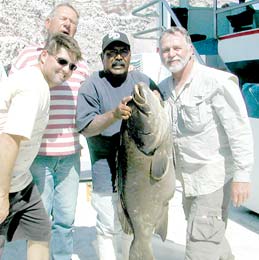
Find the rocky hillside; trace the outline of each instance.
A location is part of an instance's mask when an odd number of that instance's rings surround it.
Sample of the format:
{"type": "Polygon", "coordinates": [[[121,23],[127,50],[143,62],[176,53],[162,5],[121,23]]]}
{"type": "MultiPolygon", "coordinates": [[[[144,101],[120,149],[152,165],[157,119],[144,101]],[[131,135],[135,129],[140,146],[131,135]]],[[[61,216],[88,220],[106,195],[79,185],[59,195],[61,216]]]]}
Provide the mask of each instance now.
{"type": "MultiPolygon", "coordinates": [[[[137,7],[151,0],[76,0],[74,1],[69,1],[80,13],[81,17],[76,37],[89,62],[89,67],[93,70],[100,68],[100,62],[99,55],[101,48],[101,39],[106,33],[112,30],[120,30],[125,32],[129,35],[132,45],[134,53],[152,50],[156,49],[156,42],[151,40],[137,40],[132,38],[131,34],[137,31],[156,26],[156,18],[139,18],[131,15],[132,9],[137,7]]],[[[17,55],[20,49],[32,42],[38,42],[44,40],[44,32],[43,27],[46,16],[54,6],[64,1],[46,0],[0,0],[0,59],[6,67],[13,59],[17,55]]],[[[206,1],[204,0],[196,0],[199,3],[206,1]]]]}

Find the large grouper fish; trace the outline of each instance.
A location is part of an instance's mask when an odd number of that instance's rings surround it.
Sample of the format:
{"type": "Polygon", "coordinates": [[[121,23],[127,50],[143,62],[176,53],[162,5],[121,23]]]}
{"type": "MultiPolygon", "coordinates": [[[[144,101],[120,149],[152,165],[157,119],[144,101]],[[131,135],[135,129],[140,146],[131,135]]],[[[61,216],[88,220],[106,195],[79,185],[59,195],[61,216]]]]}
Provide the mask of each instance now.
{"type": "Polygon", "coordinates": [[[132,110],[132,116],[127,120],[123,120],[120,133],[121,137],[118,155],[118,166],[117,170],[118,189],[120,201],[119,210],[119,218],[124,232],[128,234],[133,233],[133,240],[130,247],[129,260],[150,260],[154,259],[151,242],[153,233],[159,234],[163,241],[166,240],[168,220],[168,207],[169,201],[173,196],[175,189],[175,176],[173,158],[172,130],[169,115],[159,98],[149,88],[145,83],[140,82],[139,84],[135,85],[132,96],[132,100],[128,104],[132,110]]]}

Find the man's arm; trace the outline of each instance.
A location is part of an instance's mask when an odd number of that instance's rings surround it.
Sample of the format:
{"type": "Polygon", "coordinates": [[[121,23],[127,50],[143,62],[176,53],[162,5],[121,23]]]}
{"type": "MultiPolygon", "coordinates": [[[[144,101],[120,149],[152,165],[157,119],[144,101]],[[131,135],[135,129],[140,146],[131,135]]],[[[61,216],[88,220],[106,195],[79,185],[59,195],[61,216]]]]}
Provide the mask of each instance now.
{"type": "Polygon", "coordinates": [[[229,144],[234,162],[234,173],[231,194],[231,198],[234,206],[239,207],[249,196],[251,187],[250,186],[250,176],[253,165],[253,139],[249,121],[246,110],[245,104],[238,85],[234,77],[233,76],[223,83],[222,93],[215,98],[216,102],[212,102],[215,108],[226,133],[228,137],[229,144]]]}
{"type": "Polygon", "coordinates": [[[0,224],[5,220],[9,213],[9,194],[10,186],[12,175],[12,171],[18,154],[20,143],[22,137],[17,135],[12,135],[4,133],[0,134],[0,163],[1,167],[0,180],[0,224]]]}
{"type": "Polygon", "coordinates": [[[130,96],[126,96],[114,110],[110,111],[107,112],[101,115],[96,115],[89,125],[85,127],[81,133],[86,137],[89,137],[93,136],[98,135],[111,125],[118,120],[125,119],[125,120],[129,118],[131,114],[131,110],[129,106],[127,106],[127,103],[133,98],[130,96]]]}

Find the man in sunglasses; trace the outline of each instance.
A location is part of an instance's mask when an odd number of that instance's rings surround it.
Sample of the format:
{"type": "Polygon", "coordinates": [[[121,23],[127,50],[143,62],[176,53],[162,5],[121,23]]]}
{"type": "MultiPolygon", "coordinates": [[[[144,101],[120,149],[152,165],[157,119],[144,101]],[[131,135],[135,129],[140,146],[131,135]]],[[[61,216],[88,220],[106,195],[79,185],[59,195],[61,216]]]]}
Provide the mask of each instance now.
{"type": "Polygon", "coordinates": [[[103,39],[101,57],[104,69],[98,72],[94,72],[91,77],[83,83],[78,95],[77,118],[76,122],[78,130],[86,137],[91,157],[93,189],[92,196],[92,204],[97,212],[97,223],[96,223],[98,247],[100,260],[124,260],[128,259],[128,253],[130,242],[126,235],[122,235],[122,230],[117,216],[116,205],[118,198],[115,188],[115,158],[119,142],[119,133],[122,119],[128,119],[131,113],[127,103],[131,99],[131,95],[134,85],[141,81],[149,85],[152,89],[156,87],[154,83],[145,75],[138,71],[129,71],[130,60],[131,56],[129,40],[125,34],[121,32],[113,32],[106,35],[103,39]],[[122,241],[126,242],[121,245],[118,244],[122,241]],[[118,251],[123,250],[122,255],[118,251]]]}
{"type": "MultiPolygon", "coordinates": [[[[88,69],[86,63],[82,61],[74,65],[68,66],[73,72],[71,78],[62,84],[57,84],[51,91],[51,114],[48,125],[44,134],[39,152],[31,167],[31,171],[34,180],[41,194],[44,205],[48,213],[52,218],[51,260],[70,260],[73,252],[73,241],[72,230],[74,221],[78,191],[80,170],[80,153],[81,147],[79,141],[79,135],[75,127],[75,118],[77,95],[81,82],[85,80],[88,74],[88,69]]],[[[45,21],[45,28],[47,31],[48,37],[54,33],[59,32],[69,35],[73,38],[76,32],[79,20],[79,14],[75,8],[67,3],[61,3],[52,10],[45,21]]],[[[37,62],[42,46],[33,45],[24,49],[20,54],[11,69],[11,73],[15,72],[26,66],[31,66],[37,62]]],[[[67,60],[57,58],[59,65],[67,66],[67,60]]]]}
{"type": "Polygon", "coordinates": [[[81,51],[76,41],[72,38],[64,34],[54,34],[47,42],[39,57],[38,64],[21,70],[0,83],[0,163],[1,167],[0,182],[0,260],[2,255],[5,240],[9,241],[23,239],[28,241],[27,260],[49,260],[49,242],[51,234],[51,226],[38,190],[34,184],[29,169],[39,150],[41,139],[47,124],[48,120],[50,101],[50,95],[49,88],[52,88],[68,79],[72,74],[71,67],[81,59],[81,51]],[[61,59],[66,60],[67,64],[59,64],[61,59]]]}

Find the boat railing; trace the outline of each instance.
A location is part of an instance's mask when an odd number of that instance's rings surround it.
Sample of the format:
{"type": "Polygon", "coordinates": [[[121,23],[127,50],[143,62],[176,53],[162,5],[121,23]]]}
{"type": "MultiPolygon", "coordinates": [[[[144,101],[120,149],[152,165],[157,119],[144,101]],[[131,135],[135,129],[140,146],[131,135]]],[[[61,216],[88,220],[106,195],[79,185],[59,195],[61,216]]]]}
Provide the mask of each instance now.
{"type": "MultiPolygon", "coordinates": [[[[221,13],[232,10],[239,9],[243,7],[250,6],[254,4],[259,3],[259,0],[252,0],[254,1],[250,1],[243,3],[235,5],[232,5],[227,7],[221,8],[223,7],[218,8],[217,6],[217,9],[216,14],[221,13]]],[[[215,5],[216,7],[217,5],[217,0],[216,1],[214,0],[216,2],[215,5]]]]}
{"type": "Polygon", "coordinates": [[[171,17],[177,26],[181,26],[181,24],[177,17],[171,9],[169,4],[164,0],[155,0],[141,6],[137,8],[132,11],[132,15],[140,17],[157,17],[159,20],[159,26],[149,29],[134,33],[133,35],[135,38],[144,39],[154,39],[158,40],[159,36],[149,35],[148,36],[145,34],[149,34],[153,32],[161,32],[166,29],[166,26],[164,26],[164,20],[163,18],[164,8],[168,11],[171,17]],[[150,7],[153,7],[158,4],[157,9],[155,10],[151,10],[144,13],[142,12],[145,11],[150,7]]]}
{"type": "MultiPolygon", "coordinates": [[[[256,24],[253,26],[258,27],[259,25],[259,10],[255,10],[253,9],[253,5],[255,5],[259,3],[259,0],[253,0],[238,4],[239,3],[233,3],[233,4],[226,7],[220,6],[219,8],[218,4],[218,0],[214,0],[213,6],[214,28],[214,38],[218,38],[224,34],[219,31],[219,22],[222,21],[222,17],[224,16],[224,19],[227,19],[227,16],[231,14],[237,15],[240,14],[245,11],[247,7],[251,7],[255,14],[251,16],[252,19],[251,24],[256,24]]],[[[244,22],[245,17],[239,16],[241,17],[236,17],[238,18],[240,23],[244,22]]],[[[228,34],[229,32],[230,31],[225,32],[228,34]]],[[[258,6],[259,9],[259,4],[258,6]]],[[[229,20],[228,23],[230,22],[229,20]]]]}
{"type": "MultiPolygon", "coordinates": [[[[176,26],[178,26],[183,27],[180,22],[179,20],[173,11],[169,3],[165,0],[155,0],[141,6],[137,8],[132,11],[132,15],[140,17],[157,17],[159,20],[159,26],[149,29],[140,31],[133,34],[134,39],[135,38],[142,39],[153,39],[158,40],[162,31],[163,31],[168,28],[167,27],[164,23],[164,16],[167,16],[169,13],[169,19],[172,19],[176,26]],[[158,5],[156,10],[147,10],[148,8],[153,7],[156,5],[158,5]],[[152,34],[150,37],[150,33],[158,32],[158,34],[154,36],[154,34],[152,34]],[[147,11],[144,14],[143,11],[147,11]]],[[[205,64],[203,60],[193,45],[194,53],[197,59],[201,64],[205,64]]]]}

